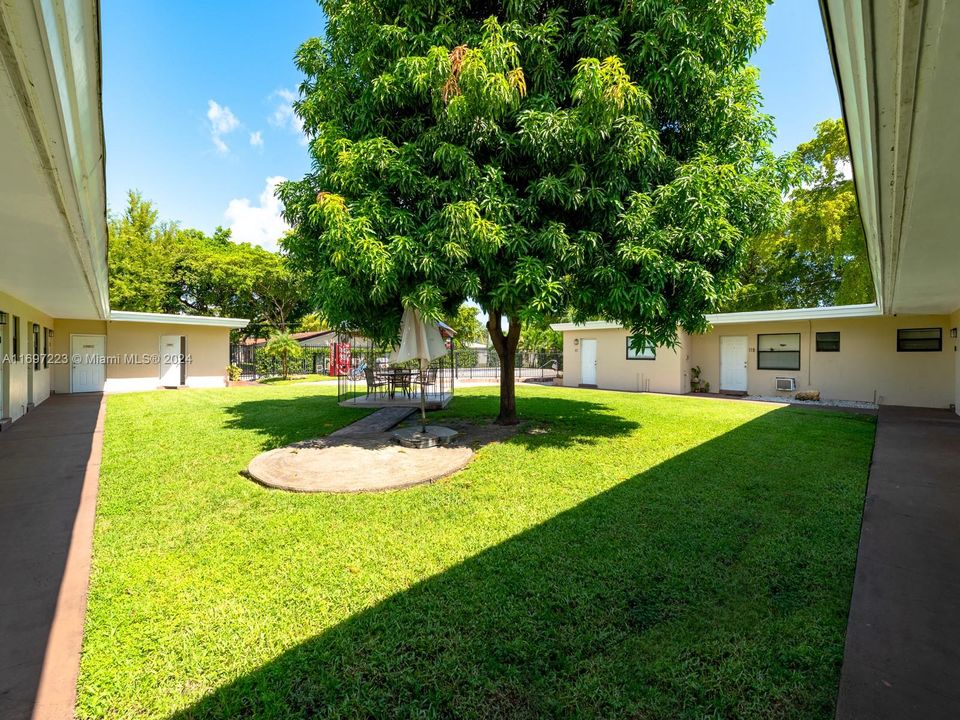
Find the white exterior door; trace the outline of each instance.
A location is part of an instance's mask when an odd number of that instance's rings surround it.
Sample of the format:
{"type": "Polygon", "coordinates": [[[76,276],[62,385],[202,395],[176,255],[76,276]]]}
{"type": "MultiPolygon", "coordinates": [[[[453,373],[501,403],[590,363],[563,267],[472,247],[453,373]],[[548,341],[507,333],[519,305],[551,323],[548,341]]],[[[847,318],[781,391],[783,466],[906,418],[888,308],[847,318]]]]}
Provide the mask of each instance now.
{"type": "Polygon", "coordinates": [[[71,392],[75,393],[96,392],[101,392],[104,386],[106,365],[105,350],[105,335],[72,335],[71,340],[71,392]]]}
{"type": "Polygon", "coordinates": [[[748,339],[744,336],[721,336],[720,341],[720,391],[747,392],[748,339]]]}
{"type": "Polygon", "coordinates": [[[584,385],[596,385],[597,355],[597,340],[593,339],[583,339],[581,342],[581,378],[580,383],[584,385]]]}
{"type": "Polygon", "coordinates": [[[183,379],[182,372],[182,336],[165,335],[160,338],[160,385],[164,387],[176,387],[181,385],[183,379]]]}

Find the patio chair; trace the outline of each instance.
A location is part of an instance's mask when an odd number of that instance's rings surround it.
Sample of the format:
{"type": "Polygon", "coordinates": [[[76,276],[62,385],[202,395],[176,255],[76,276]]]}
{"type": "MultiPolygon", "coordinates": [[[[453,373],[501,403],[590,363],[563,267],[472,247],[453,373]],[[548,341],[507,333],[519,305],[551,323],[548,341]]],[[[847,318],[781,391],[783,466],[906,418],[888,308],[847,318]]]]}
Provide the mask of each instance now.
{"type": "Polygon", "coordinates": [[[437,385],[437,376],[438,372],[437,368],[432,367],[419,373],[419,377],[412,380],[412,382],[421,385],[425,394],[429,395],[431,387],[437,385]]]}
{"type": "Polygon", "coordinates": [[[393,385],[390,397],[399,390],[406,397],[410,397],[410,387],[413,382],[412,375],[410,371],[404,368],[396,368],[390,371],[390,380],[393,385]]]}
{"type": "Polygon", "coordinates": [[[364,367],[363,370],[365,376],[368,395],[373,394],[375,396],[382,393],[384,388],[388,388],[388,382],[376,374],[373,368],[369,367],[364,367]]]}

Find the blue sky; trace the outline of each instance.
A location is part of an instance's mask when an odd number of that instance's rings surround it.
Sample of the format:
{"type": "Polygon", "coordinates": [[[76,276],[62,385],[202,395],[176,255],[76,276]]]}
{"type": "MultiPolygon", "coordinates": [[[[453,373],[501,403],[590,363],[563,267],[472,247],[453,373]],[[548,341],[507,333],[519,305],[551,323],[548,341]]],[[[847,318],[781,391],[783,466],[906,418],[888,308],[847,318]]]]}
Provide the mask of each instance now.
{"type": "MultiPolygon", "coordinates": [[[[301,177],[310,167],[306,148],[289,103],[301,79],[292,59],[300,42],[323,31],[324,17],[314,0],[284,0],[274,3],[179,0],[102,0],[103,94],[109,207],[118,212],[124,208],[127,189],[135,188],[157,204],[162,218],[210,232],[219,224],[233,229],[235,238],[273,248],[284,227],[271,188],[277,177],[301,177]]],[[[768,38],[753,60],[760,69],[765,110],[775,116],[778,129],[776,152],[788,150],[810,137],[816,121],[839,115],[839,105],[816,0],[779,0],[768,10],[768,38]]]]}

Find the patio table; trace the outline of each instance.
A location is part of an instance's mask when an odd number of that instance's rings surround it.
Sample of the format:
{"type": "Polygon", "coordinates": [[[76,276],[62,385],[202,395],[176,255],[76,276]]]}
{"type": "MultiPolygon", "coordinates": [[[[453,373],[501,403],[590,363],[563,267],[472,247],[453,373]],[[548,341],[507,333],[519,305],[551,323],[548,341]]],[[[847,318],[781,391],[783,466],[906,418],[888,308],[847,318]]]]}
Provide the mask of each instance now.
{"type": "Polygon", "coordinates": [[[407,396],[409,396],[412,381],[413,371],[409,369],[395,368],[390,368],[380,374],[388,382],[388,394],[390,399],[394,399],[398,388],[407,396]]]}

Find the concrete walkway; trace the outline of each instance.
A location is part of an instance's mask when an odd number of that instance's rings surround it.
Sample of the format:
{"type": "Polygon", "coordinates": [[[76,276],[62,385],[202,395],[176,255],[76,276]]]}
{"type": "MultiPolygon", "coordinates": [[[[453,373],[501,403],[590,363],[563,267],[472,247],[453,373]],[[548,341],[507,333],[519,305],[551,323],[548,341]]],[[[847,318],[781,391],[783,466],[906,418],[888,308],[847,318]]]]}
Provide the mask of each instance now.
{"type": "Polygon", "coordinates": [[[948,411],[881,406],[865,506],[837,708],[837,719],[933,720],[960,717],[960,417],[948,411]]]}
{"type": "Polygon", "coordinates": [[[0,718],[45,720],[72,718],[88,585],[91,545],[101,452],[104,403],[100,395],[54,396],[0,434],[0,718]]]}
{"type": "Polygon", "coordinates": [[[332,433],[328,437],[346,438],[353,437],[362,437],[387,432],[418,410],[412,407],[385,407],[346,426],[332,433]]]}

